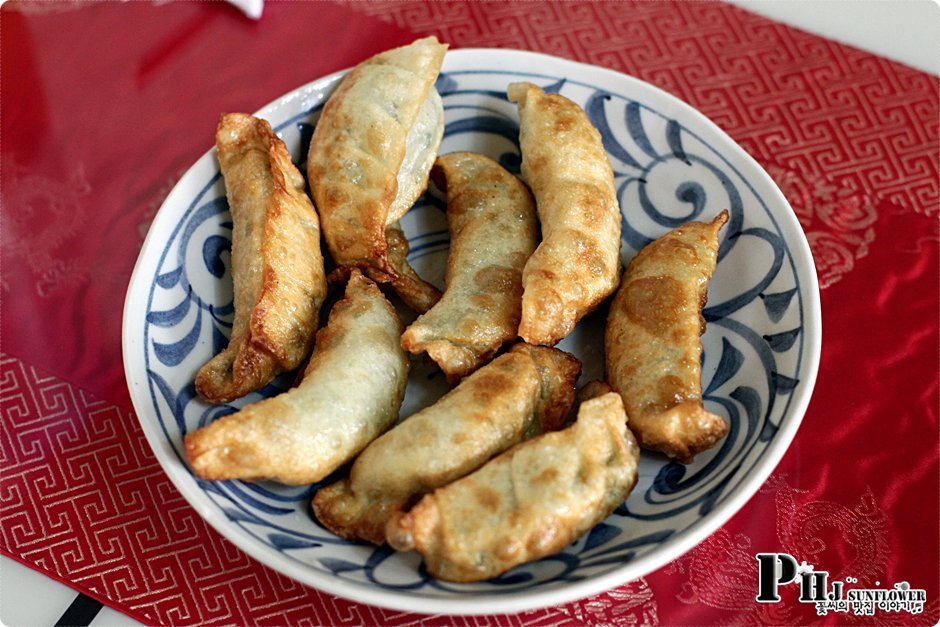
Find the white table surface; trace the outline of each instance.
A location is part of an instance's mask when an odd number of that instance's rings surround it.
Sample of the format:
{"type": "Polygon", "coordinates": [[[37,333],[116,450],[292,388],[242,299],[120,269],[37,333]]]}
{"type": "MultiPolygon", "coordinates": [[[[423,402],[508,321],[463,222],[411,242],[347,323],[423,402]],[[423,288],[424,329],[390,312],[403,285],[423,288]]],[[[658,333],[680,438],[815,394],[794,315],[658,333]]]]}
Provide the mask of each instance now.
{"type": "MultiPolygon", "coordinates": [[[[920,70],[940,75],[940,4],[932,0],[727,0],[733,4],[775,20],[906,64],[920,70]]],[[[0,623],[9,627],[52,627],[77,596],[74,590],[10,559],[0,558],[0,623]]],[[[133,627],[141,624],[116,611],[104,606],[91,623],[95,627],[133,627]]]]}

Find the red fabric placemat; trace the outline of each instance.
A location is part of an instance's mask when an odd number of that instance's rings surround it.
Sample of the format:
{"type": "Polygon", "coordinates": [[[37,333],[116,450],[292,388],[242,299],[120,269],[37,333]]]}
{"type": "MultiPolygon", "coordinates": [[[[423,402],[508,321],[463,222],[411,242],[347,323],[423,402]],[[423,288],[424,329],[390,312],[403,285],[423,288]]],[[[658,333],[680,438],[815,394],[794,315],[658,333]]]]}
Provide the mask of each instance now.
{"type": "Polygon", "coordinates": [[[443,2],[267,3],[262,21],[251,22],[225,3],[10,3],[0,9],[2,57],[0,315],[0,550],[150,624],[395,624],[768,623],[936,623],[940,616],[938,572],[938,283],[938,79],[921,72],[772,22],[727,5],[708,3],[477,3],[443,2]],[[810,239],[823,289],[823,356],[814,396],[797,438],[766,486],[729,523],[691,552],[657,572],[604,594],[572,604],[490,619],[431,617],[382,610],[321,594],[261,566],[211,530],[174,490],[151,454],[131,409],[121,363],[120,322],[124,291],[149,222],[176,179],[209,145],[220,110],[253,110],[304,82],[355,63],[370,54],[432,32],[455,47],[490,46],[532,49],[621,70],[670,91],[708,115],[766,167],[787,195],[810,239]],[[872,619],[837,613],[823,618],[786,588],[781,603],[756,604],[757,552],[782,552],[873,588],[904,581],[927,592],[927,608],[920,616],[879,612],[872,619]]]}

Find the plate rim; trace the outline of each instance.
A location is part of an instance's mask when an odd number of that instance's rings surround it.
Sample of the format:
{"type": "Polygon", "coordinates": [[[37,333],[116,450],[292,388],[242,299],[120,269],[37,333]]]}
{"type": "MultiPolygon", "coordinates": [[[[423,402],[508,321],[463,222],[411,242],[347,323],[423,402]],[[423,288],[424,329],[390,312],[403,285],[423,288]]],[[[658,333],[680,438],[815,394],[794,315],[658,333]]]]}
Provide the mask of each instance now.
{"type": "MultiPolygon", "coordinates": [[[[182,182],[202,169],[217,149],[213,146],[198,157],[177,180],[152,220],[129,280],[122,315],[122,359],[134,412],[158,463],[185,500],[211,528],[262,565],[311,588],[357,602],[398,611],[469,616],[514,613],[562,604],[604,592],[644,576],[686,554],[729,520],[757,493],[791,446],[804,417],[815,386],[821,354],[822,321],[818,276],[809,243],[787,199],[765,169],[729,134],[692,105],[656,85],[617,70],[544,53],[508,48],[453,48],[446,53],[444,72],[450,58],[453,63],[481,63],[480,59],[499,58],[502,66],[509,57],[528,58],[557,66],[559,73],[581,81],[586,73],[639,87],[665,100],[733,146],[750,171],[763,182],[766,204],[791,210],[788,217],[772,215],[798,237],[786,239],[792,257],[800,257],[808,263],[797,267],[801,284],[805,281],[803,308],[805,351],[805,374],[791,401],[790,418],[777,434],[787,445],[774,447],[758,460],[733,494],[705,516],[661,544],[666,549],[644,554],[618,568],[560,588],[537,590],[526,589],[517,594],[495,595],[483,592],[451,597],[429,597],[403,596],[386,589],[323,574],[303,567],[280,555],[270,553],[252,538],[243,543],[242,533],[216,511],[201,503],[202,494],[191,489],[192,475],[176,465],[159,428],[147,417],[150,407],[135,391],[139,384],[130,366],[141,339],[131,332],[145,322],[143,309],[135,314],[132,303],[138,300],[145,259],[157,238],[157,233],[172,225],[167,207],[178,202],[175,197],[183,194],[182,182]]],[[[252,114],[267,119],[272,111],[309,92],[322,90],[345,75],[351,67],[317,78],[276,97],[252,114]]]]}

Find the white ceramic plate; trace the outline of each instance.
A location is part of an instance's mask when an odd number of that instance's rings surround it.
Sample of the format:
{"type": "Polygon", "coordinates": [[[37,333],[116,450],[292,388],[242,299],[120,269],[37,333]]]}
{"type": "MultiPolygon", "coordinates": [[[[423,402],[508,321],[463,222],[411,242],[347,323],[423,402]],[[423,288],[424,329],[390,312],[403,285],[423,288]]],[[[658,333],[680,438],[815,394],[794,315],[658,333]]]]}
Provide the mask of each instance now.
{"type": "MultiPolygon", "coordinates": [[[[526,79],[581,103],[602,134],[614,169],[623,215],[623,260],[628,261],[641,246],[687,220],[708,220],[726,207],[730,212],[705,313],[703,380],[706,407],[730,421],[730,433],[722,443],[687,466],[644,452],[637,489],[615,513],[560,554],[516,569],[494,580],[472,585],[449,584],[430,579],[417,556],[338,539],[318,525],[309,512],[308,501],[315,488],[287,488],[271,483],[205,482],[193,477],[184,460],[182,436],[219,416],[285,387],[286,378],[234,404],[214,407],[195,399],[193,381],[197,369],[225,344],[233,316],[229,253],[231,224],[214,149],[197,161],[172,191],[154,221],[131,280],[125,304],[123,335],[126,375],[137,414],[158,459],[182,494],[216,530],[261,562],[307,585],[354,600],[406,611],[467,614],[502,613],[552,605],[597,593],[653,571],[689,550],[731,517],[765,481],[790,444],[809,400],[818,365],[821,332],[818,285],[809,248],[791,208],[765,172],[721,130],[689,106],[647,83],[612,71],[535,53],[492,49],[449,51],[437,86],[445,103],[447,126],[440,152],[471,150],[486,154],[518,172],[518,116],[504,95],[509,82],[526,79]]],[[[301,164],[320,108],[342,73],[312,82],[276,100],[257,113],[271,122],[301,164]]],[[[424,199],[401,221],[411,243],[411,261],[422,275],[441,286],[448,244],[445,214],[439,203],[424,199]]],[[[589,316],[560,346],[584,361],[581,383],[603,376],[603,315],[589,316]]],[[[446,390],[442,375],[416,360],[402,412],[403,417],[431,403],[446,390]]]]}

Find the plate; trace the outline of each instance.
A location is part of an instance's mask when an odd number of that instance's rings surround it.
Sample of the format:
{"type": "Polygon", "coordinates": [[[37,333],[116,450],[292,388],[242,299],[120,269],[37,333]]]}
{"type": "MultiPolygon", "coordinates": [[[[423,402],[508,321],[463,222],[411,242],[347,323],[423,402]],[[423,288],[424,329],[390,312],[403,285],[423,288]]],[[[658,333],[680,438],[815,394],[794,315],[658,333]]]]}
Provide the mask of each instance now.
{"type": "MultiPolygon", "coordinates": [[[[729,436],[688,467],[644,451],[638,485],[625,504],[564,551],[480,584],[452,584],[429,578],[418,556],[338,539],[319,525],[309,512],[309,499],[318,486],[289,488],[269,483],[197,480],[184,461],[182,435],[236,408],[288,387],[288,376],[231,405],[211,406],[196,399],[193,382],[197,369],[225,344],[233,315],[230,261],[231,222],[214,148],[197,161],[173,189],[152,224],[129,285],[124,311],[123,346],[126,375],[137,415],[158,460],[183,496],[217,531],[262,563],[304,584],[357,601],[404,611],[458,614],[505,613],[558,604],[597,593],[649,573],[691,549],[730,518],[762,485],[791,443],[809,401],[819,360],[821,331],[818,283],[807,241],[788,202],[760,166],[715,125],[693,108],[649,84],[613,71],[531,52],[468,48],[447,53],[437,88],[443,98],[447,125],[440,152],[470,150],[486,154],[516,173],[520,164],[517,108],[504,97],[508,83],[525,79],[580,103],[600,131],[612,163],[623,216],[623,260],[628,261],[642,246],[688,220],[707,220],[726,207],[730,213],[703,315],[708,323],[704,336],[703,383],[705,406],[730,421],[729,436]]],[[[294,90],[257,112],[272,123],[301,167],[321,107],[344,73],[337,73],[294,90]]],[[[443,204],[428,196],[419,201],[401,222],[411,245],[410,261],[423,276],[441,286],[449,243],[443,204]]],[[[558,346],[578,356],[585,366],[580,383],[603,376],[603,311],[588,317],[558,346]]],[[[447,387],[438,371],[415,359],[401,416],[408,416],[443,394],[447,387]]]]}

